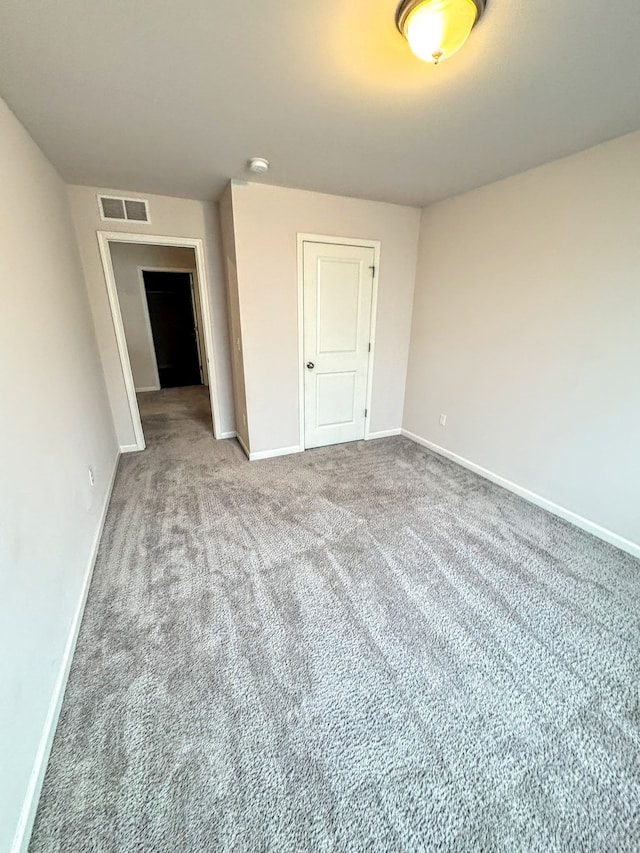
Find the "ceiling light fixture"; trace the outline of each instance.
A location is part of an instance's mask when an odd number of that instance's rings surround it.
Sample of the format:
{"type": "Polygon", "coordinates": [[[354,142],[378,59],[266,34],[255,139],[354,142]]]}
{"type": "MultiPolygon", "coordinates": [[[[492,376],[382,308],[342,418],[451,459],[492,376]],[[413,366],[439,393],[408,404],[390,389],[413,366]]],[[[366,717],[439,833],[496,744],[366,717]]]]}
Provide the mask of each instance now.
{"type": "Polygon", "coordinates": [[[262,174],[267,172],[269,168],[269,162],[267,159],[259,157],[253,157],[249,162],[249,170],[255,173],[262,174]]]}
{"type": "Polygon", "coordinates": [[[471,31],[484,12],[486,0],[402,0],[396,12],[396,24],[399,30],[407,40],[413,53],[422,60],[436,64],[450,57],[464,45],[471,31]]]}

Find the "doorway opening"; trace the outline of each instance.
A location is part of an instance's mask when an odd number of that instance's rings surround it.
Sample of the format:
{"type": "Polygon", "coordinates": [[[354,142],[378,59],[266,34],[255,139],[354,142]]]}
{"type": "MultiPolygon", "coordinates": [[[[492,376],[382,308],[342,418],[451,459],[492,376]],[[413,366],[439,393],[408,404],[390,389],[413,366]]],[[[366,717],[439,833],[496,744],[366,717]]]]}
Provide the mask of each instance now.
{"type": "Polygon", "coordinates": [[[216,427],[219,422],[213,351],[213,338],[202,240],[160,237],[147,235],[98,232],[98,238],[136,444],[121,449],[125,452],[145,449],[146,443],[142,424],[145,418],[176,410],[176,406],[202,424],[216,436],[216,427]]]}
{"type": "Polygon", "coordinates": [[[316,235],[298,234],[298,259],[300,448],[305,449],[369,438],[377,303],[377,292],[380,242],[316,235]]]}
{"type": "MultiPolygon", "coordinates": [[[[163,269],[145,267],[138,270],[142,278],[143,305],[149,321],[152,347],[149,352],[155,356],[155,371],[157,375],[157,389],[201,385],[205,385],[204,361],[200,345],[201,335],[201,312],[193,281],[194,275],[190,269],[181,270],[163,269]]],[[[136,392],[144,390],[136,386],[136,392]]]]}

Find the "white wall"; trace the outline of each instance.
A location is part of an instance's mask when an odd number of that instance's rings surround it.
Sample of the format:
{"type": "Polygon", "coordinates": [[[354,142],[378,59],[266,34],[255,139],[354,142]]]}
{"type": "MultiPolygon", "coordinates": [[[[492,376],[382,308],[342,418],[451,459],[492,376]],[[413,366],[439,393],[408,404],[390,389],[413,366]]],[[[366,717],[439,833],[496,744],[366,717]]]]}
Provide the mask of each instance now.
{"type": "Polygon", "coordinates": [[[120,363],[96,234],[100,230],[202,239],[204,243],[213,331],[215,339],[215,360],[216,376],[211,378],[217,385],[220,406],[221,424],[216,425],[220,432],[235,431],[230,360],[226,292],[217,205],[191,200],[136,193],[125,190],[76,186],[68,188],[82,262],[96,329],[97,338],[119,443],[122,448],[136,444],[135,436],[127,401],[126,391],[120,363]],[[149,199],[151,223],[119,222],[104,222],[100,218],[97,200],[97,193],[149,199]]]}
{"type": "MultiPolygon", "coordinates": [[[[200,341],[204,342],[195,257],[195,251],[190,248],[111,242],[110,251],[133,377],[136,390],[148,390],[158,386],[157,362],[146,311],[146,302],[140,282],[139,267],[189,270],[193,275],[195,290],[195,319],[200,341]]],[[[207,367],[203,347],[202,356],[204,384],[208,385],[207,367]]]]}
{"type": "Polygon", "coordinates": [[[38,770],[37,761],[50,708],[55,708],[57,682],[63,672],[65,651],[81,604],[118,451],[64,183],[5,105],[0,100],[0,286],[3,308],[0,312],[0,384],[1,390],[0,443],[0,678],[0,850],[10,850],[33,772],[38,770]],[[95,487],[89,484],[88,466],[95,471],[95,487]]]}
{"type": "Polygon", "coordinates": [[[235,236],[231,190],[229,183],[220,201],[220,219],[227,289],[230,342],[234,395],[235,416],[237,436],[248,451],[249,443],[246,398],[244,379],[244,367],[242,349],[242,335],[240,315],[235,236]]]}
{"type": "Polygon", "coordinates": [[[640,135],[636,133],[433,206],[423,212],[404,419],[404,428],[636,543],[640,543],[640,135]],[[446,427],[439,427],[439,413],[447,413],[446,427]]]}
{"type": "Polygon", "coordinates": [[[371,419],[370,429],[374,432],[399,429],[401,425],[415,274],[420,211],[413,208],[258,184],[233,182],[232,193],[250,447],[251,452],[261,452],[299,445],[299,391],[297,241],[297,232],[381,241],[381,253],[371,419]]]}

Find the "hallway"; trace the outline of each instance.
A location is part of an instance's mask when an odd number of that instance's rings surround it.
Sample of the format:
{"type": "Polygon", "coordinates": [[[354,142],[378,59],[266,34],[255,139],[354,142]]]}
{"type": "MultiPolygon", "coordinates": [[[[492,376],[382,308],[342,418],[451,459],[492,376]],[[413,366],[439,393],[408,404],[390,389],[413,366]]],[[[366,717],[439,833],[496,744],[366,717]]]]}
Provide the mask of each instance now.
{"type": "Polygon", "coordinates": [[[208,387],[202,385],[171,388],[136,394],[144,431],[147,448],[167,447],[169,443],[174,446],[182,440],[195,437],[205,438],[199,434],[204,431],[213,440],[211,407],[208,387]]]}

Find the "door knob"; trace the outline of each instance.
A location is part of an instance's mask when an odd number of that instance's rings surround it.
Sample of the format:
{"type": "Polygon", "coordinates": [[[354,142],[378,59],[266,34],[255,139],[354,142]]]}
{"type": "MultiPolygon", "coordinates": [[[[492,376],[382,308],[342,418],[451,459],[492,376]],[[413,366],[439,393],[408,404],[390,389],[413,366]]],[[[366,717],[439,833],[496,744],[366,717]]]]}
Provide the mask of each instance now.
{"type": "Polygon", "coordinates": [[[309,361],[306,365],[309,370],[310,370],[314,369],[315,365],[313,362],[309,361]]]}

